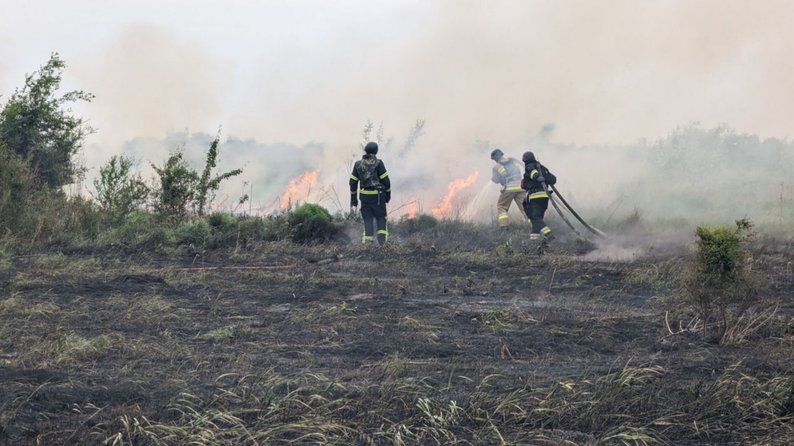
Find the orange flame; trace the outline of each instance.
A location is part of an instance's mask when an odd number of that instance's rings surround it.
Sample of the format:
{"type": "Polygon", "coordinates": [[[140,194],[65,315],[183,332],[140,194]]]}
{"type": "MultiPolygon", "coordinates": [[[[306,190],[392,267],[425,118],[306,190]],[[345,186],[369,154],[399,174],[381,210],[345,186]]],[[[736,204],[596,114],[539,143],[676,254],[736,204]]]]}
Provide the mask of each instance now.
{"type": "Polygon", "coordinates": [[[296,204],[299,199],[306,199],[311,191],[312,188],[316,186],[319,176],[317,171],[310,170],[303,173],[299,176],[290,180],[280,197],[278,201],[280,209],[285,210],[296,204]]]}
{"type": "Polygon", "coordinates": [[[461,179],[456,179],[450,182],[447,187],[447,193],[436,207],[432,209],[432,213],[435,217],[440,219],[446,217],[450,217],[453,210],[454,199],[459,193],[472,185],[477,179],[479,175],[479,171],[476,171],[468,177],[461,179]]]}

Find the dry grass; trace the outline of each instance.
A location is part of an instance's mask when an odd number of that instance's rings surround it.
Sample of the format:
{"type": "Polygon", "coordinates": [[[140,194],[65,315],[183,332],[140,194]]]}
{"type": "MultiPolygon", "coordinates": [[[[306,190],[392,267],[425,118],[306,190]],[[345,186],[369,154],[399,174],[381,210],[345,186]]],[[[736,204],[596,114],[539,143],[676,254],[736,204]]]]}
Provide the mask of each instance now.
{"type": "Polygon", "coordinates": [[[0,352],[3,366],[25,379],[3,381],[6,398],[0,398],[0,431],[21,439],[20,425],[31,430],[41,444],[169,445],[418,445],[542,444],[577,445],[776,444],[794,435],[794,381],[785,353],[791,348],[790,309],[783,303],[775,313],[763,313],[766,324],[737,327],[737,334],[753,332],[730,347],[704,343],[687,331],[663,338],[675,346],[661,352],[659,341],[667,332],[659,309],[673,300],[654,299],[651,306],[637,296],[641,291],[650,297],[668,292],[679,263],[616,264],[579,261],[561,253],[530,257],[517,242],[501,242],[488,249],[409,247],[397,244],[387,250],[342,247],[343,260],[319,264],[307,261],[340,254],[325,247],[275,244],[272,251],[234,253],[235,259],[257,264],[293,264],[297,267],[265,270],[180,269],[186,264],[218,265],[228,258],[212,257],[146,264],[140,258],[119,262],[91,257],[79,263],[59,255],[15,265],[0,304],[0,352]],[[133,274],[152,276],[150,283],[118,280],[133,274]],[[747,362],[727,361],[747,356],[747,362]],[[41,372],[47,381],[35,382],[41,372]]]}

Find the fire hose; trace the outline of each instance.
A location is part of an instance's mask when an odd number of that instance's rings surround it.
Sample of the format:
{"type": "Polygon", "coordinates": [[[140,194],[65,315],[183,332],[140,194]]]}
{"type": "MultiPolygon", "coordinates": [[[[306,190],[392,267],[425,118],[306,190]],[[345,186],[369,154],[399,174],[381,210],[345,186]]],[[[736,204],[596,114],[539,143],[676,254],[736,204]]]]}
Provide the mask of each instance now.
{"type": "Polygon", "coordinates": [[[590,225],[578,214],[559,192],[555,186],[556,185],[548,185],[542,181],[542,185],[548,196],[550,201],[557,212],[562,219],[580,238],[582,235],[573,225],[568,218],[567,218],[554,197],[555,193],[559,199],[567,210],[571,212],[574,216],[588,231],[601,238],[607,238],[607,235],[602,231],[590,225]]]}
{"type": "MultiPolygon", "coordinates": [[[[585,221],[570,205],[559,192],[554,185],[550,185],[553,191],[563,204],[586,229],[597,236],[602,238],[606,238],[607,236],[604,232],[592,226],[585,221]]],[[[551,194],[549,194],[550,199],[553,203],[554,200],[551,194]]],[[[559,210],[555,203],[555,209],[559,210]]]]}

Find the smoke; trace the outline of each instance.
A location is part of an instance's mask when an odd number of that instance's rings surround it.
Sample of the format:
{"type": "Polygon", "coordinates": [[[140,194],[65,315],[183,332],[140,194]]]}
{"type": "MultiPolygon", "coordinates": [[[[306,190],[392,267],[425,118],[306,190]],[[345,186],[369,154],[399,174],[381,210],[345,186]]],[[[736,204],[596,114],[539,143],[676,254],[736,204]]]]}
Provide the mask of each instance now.
{"type": "MultiPolygon", "coordinates": [[[[498,187],[488,181],[492,164],[487,153],[496,145],[515,158],[529,148],[560,177],[559,188],[577,209],[602,222],[620,220],[638,209],[645,219],[728,220],[745,216],[784,221],[792,191],[778,163],[791,163],[790,116],[794,115],[794,44],[789,31],[794,5],[786,1],[747,2],[731,0],[640,2],[477,1],[329,2],[307,0],[291,2],[238,2],[236,8],[220,8],[212,1],[195,2],[192,11],[170,6],[167,14],[150,15],[146,8],[96,7],[94,22],[70,41],[61,27],[76,27],[71,7],[52,5],[53,18],[34,40],[10,18],[0,32],[0,42],[15,32],[15,42],[43,42],[49,34],[67,62],[68,85],[96,94],[95,101],[75,109],[98,129],[85,148],[86,164],[94,171],[114,153],[135,156],[145,171],[150,162],[159,164],[181,143],[197,169],[217,127],[223,126],[220,169],[244,168],[243,174],[226,183],[219,197],[232,204],[244,191],[253,197],[251,209],[270,207],[290,180],[309,170],[319,171],[318,190],[306,194],[334,210],[347,206],[347,180],[353,160],[361,156],[362,128],[369,120],[384,128],[381,155],[394,182],[393,209],[415,199],[426,214],[443,198],[449,183],[479,172],[478,180],[457,199],[460,218],[490,222],[498,187]],[[675,155],[682,146],[686,155],[671,164],[657,154],[675,155]],[[715,135],[711,129],[736,129],[736,134],[715,135]],[[426,123],[417,137],[413,131],[418,119],[426,123]],[[91,26],[103,31],[93,40],[91,26]]],[[[11,9],[5,17],[30,18],[32,13],[11,9]]],[[[3,51],[16,59],[22,50],[3,51]]],[[[2,57],[4,72],[12,65],[2,57]]]]}

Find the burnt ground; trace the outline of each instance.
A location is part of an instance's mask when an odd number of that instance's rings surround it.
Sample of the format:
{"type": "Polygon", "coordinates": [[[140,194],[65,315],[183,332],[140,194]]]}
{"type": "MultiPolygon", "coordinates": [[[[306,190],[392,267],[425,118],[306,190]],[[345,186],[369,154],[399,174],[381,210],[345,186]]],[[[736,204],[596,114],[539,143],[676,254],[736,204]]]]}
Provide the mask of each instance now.
{"type": "Polygon", "coordinates": [[[794,440],[794,288],[792,243],[774,240],[754,245],[752,263],[768,280],[762,298],[778,307],[757,329],[726,345],[692,330],[693,313],[681,301],[680,278],[692,256],[690,246],[644,246],[628,261],[593,255],[585,244],[561,239],[542,255],[516,231],[506,236],[490,229],[457,229],[458,234],[406,235],[384,249],[337,243],[306,246],[277,242],[232,249],[135,252],[114,248],[35,253],[6,259],[0,272],[0,445],[361,444],[791,444],[794,440]]]}

